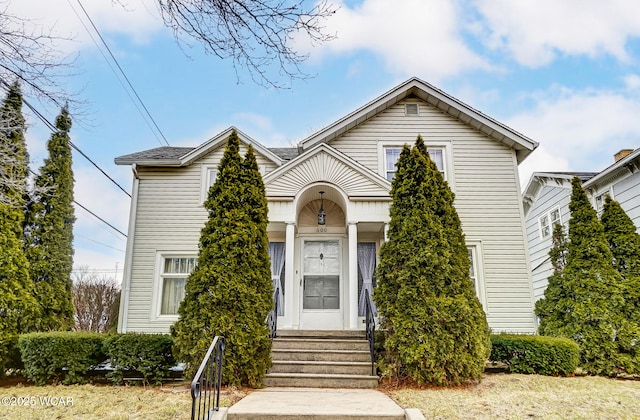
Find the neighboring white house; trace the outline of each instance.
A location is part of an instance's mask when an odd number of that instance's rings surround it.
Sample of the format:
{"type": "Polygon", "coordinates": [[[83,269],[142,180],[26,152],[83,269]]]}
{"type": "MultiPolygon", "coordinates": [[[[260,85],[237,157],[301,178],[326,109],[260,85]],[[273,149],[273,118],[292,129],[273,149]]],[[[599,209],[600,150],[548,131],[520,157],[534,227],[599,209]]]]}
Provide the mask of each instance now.
{"type": "Polygon", "coordinates": [[[614,156],[615,163],[602,171],[578,173],[570,172],[537,172],[533,174],[523,194],[523,202],[526,219],[526,230],[532,270],[532,280],[535,300],[542,298],[547,285],[547,279],[552,273],[552,268],[548,253],[552,246],[551,235],[554,225],[560,223],[567,229],[570,216],[569,205],[571,193],[571,180],[575,175],[580,178],[594,208],[601,214],[605,198],[607,194],[617,201],[633,221],[639,233],[640,231],[640,150],[624,149],[614,156]]]}
{"type": "MultiPolygon", "coordinates": [[[[537,143],[417,78],[412,78],[302,141],[294,148],[267,148],[237,129],[244,151],[249,143],[254,147],[265,184],[269,210],[269,236],[273,280],[280,283],[285,295],[277,326],[281,329],[363,329],[362,290],[374,287],[373,273],[380,245],[384,242],[389,221],[390,192],[395,162],[402,144],[413,144],[421,134],[432,156],[456,195],[455,205],[460,217],[472,261],[472,277],[492,330],[535,333],[532,287],[517,166],[537,147],[537,143]],[[318,210],[322,205],[327,215],[325,225],[318,225],[318,210]]],[[[193,148],[162,147],[115,158],[116,164],[132,166],[134,176],[133,193],[118,331],[167,332],[177,317],[176,312],[184,291],[184,284],[197,259],[199,235],[208,215],[202,206],[232,128],[193,148]]]]}

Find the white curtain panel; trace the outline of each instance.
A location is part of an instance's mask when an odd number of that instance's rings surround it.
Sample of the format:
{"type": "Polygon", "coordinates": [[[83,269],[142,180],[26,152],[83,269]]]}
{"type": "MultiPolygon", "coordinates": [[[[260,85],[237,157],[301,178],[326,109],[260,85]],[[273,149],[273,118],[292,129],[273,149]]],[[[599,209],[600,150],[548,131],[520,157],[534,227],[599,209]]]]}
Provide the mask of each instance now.
{"type": "MultiPolygon", "coordinates": [[[[368,290],[371,297],[373,293],[373,278],[376,262],[376,250],[375,243],[357,243],[357,258],[358,266],[363,282],[359,298],[358,313],[359,316],[365,316],[365,290],[368,290]]],[[[375,314],[377,312],[374,305],[373,310],[375,314]]]]}
{"type": "Polygon", "coordinates": [[[284,316],[283,290],[281,275],[285,262],[285,242],[269,242],[269,253],[271,261],[271,272],[274,290],[274,292],[279,285],[280,291],[277,297],[278,301],[278,316],[284,316]]]}

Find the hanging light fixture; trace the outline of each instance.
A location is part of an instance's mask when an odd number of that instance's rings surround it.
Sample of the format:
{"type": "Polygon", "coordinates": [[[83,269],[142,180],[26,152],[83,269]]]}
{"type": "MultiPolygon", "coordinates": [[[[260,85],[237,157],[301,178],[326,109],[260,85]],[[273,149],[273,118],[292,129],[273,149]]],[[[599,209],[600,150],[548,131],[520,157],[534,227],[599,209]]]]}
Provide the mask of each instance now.
{"type": "Polygon", "coordinates": [[[323,197],[324,191],[320,191],[319,193],[321,196],[321,206],[318,212],[318,225],[325,225],[326,223],[326,213],[323,207],[323,197]]]}

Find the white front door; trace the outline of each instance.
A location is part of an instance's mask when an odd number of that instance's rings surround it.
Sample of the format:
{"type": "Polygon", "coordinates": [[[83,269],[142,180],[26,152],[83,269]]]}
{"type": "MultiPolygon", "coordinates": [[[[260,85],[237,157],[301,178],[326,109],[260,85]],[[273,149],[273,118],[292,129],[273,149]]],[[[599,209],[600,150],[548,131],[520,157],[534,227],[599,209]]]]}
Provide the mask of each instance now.
{"type": "Polygon", "coordinates": [[[303,246],[302,260],[303,274],[302,282],[301,329],[343,329],[343,320],[341,291],[342,287],[341,264],[341,244],[339,240],[305,240],[303,246]]]}

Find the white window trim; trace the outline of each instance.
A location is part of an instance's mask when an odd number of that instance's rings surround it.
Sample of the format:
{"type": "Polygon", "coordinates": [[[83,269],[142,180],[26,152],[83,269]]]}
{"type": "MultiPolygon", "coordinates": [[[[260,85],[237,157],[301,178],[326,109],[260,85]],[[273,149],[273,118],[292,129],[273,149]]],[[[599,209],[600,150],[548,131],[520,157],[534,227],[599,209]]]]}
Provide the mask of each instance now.
{"type": "Polygon", "coordinates": [[[554,224],[552,219],[551,214],[554,210],[557,210],[559,215],[559,224],[563,224],[562,218],[562,214],[559,206],[555,206],[539,216],[538,219],[538,225],[539,235],[541,240],[545,240],[553,237],[554,224]],[[543,229],[542,220],[547,218],[549,229],[549,235],[543,235],[543,229]]]}
{"type": "Polygon", "coordinates": [[[163,263],[166,258],[198,258],[197,252],[177,251],[156,251],[154,275],[153,281],[150,317],[150,322],[175,322],[179,319],[179,315],[165,315],[161,314],[162,296],[163,285],[162,280],[163,263]]]}
{"type": "MultiPolygon", "coordinates": [[[[455,193],[455,177],[453,167],[452,141],[428,141],[423,138],[426,148],[441,148],[444,152],[444,157],[443,161],[444,165],[444,176],[449,185],[450,189],[455,193]]],[[[377,141],[378,155],[378,171],[379,175],[386,179],[386,158],[385,149],[389,147],[397,148],[401,148],[407,143],[411,148],[416,141],[410,142],[398,140],[398,141],[377,141]]]]}
{"type": "Polygon", "coordinates": [[[208,196],[209,187],[211,186],[209,183],[210,175],[209,175],[212,171],[216,173],[216,179],[217,177],[217,172],[218,168],[217,165],[202,165],[201,172],[201,187],[200,204],[203,205],[206,200],[208,196]]]}
{"type": "Polygon", "coordinates": [[[593,207],[596,211],[599,216],[601,215],[604,207],[606,195],[610,195],[611,199],[616,199],[614,198],[613,189],[610,187],[606,189],[593,195],[593,207]],[[599,210],[598,205],[598,198],[599,198],[602,197],[602,206],[599,210]]]}
{"type": "Polygon", "coordinates": [[[482,241],[472,241],[466,240],[467,249],[471,249],[473,257],[474,269],[476,280],[475,284],[476,294],[485,312],[488,313],[486,294],[485,274],[484,271],[483,258],[482,241]]]}

